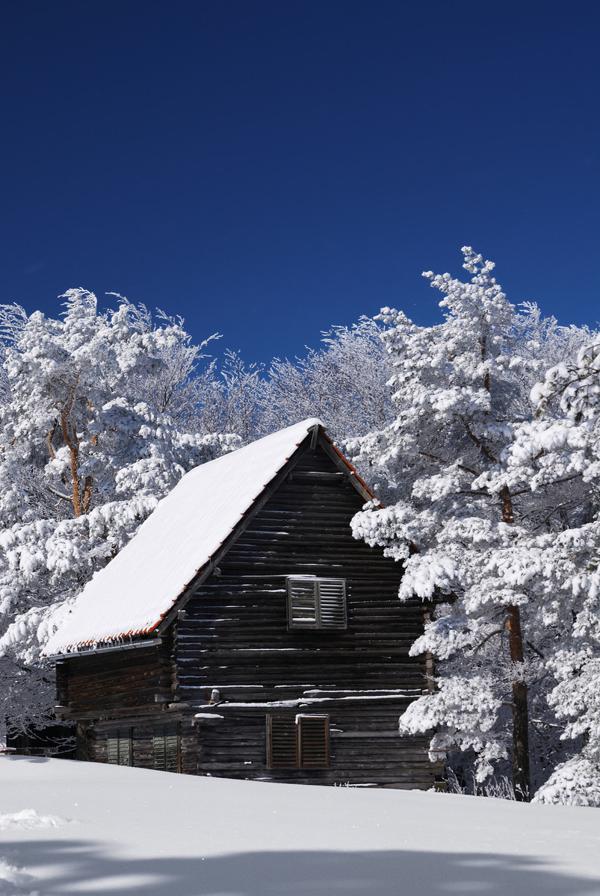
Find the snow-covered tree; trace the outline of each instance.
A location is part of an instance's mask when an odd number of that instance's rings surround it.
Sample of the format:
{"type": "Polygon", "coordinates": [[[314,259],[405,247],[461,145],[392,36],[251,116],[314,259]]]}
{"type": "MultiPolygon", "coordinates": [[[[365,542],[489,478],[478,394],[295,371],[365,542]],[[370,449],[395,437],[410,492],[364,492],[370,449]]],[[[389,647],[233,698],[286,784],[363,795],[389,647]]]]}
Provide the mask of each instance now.
{"type": "Polygon", "coordinates": [[[324,422],[332,436],[340,441],[365,434],[384,425],[393,418],[393,409],[387,383],[393,371],[381,337],[381,326],[373,319],[363,317],[351,327],[337,326],[323,334],[322,345],[319,349],[309,349],[304,357],[291,361],[287,359],[275,359],[271,364],[261,398],[262,410],[260,426],[263,433],[273,431],[308,416],[316,416],[324,422]]]}
{"type": "Polygon", "coordinates": [[[467,247],[462,250],[469,281],[427,272],[423,275],[442,293],[443,323],[427,327],[416,326],[403,313],[385,308],[380,316],[387,329],[382,335],[394,368],[391,384],[396,415],[391,424],[352,444],[356,459],[379,485],[389,506],[367,508],[353,520],[353,533],[405,565],[399,596],[403,600],[417,599],[433,604],[425,631],[412,647],[412,655],[431,653],[441,666],[436,688],[412,704],[401,719],[401,729],[409,734],[436,729],[431,745],[433,757],[459,750],[474,755],[477,778],[483,781],[499,764],[511,760],[516,794],[526,799],[530,791],[530,718],[548,729],[548,708],[539,688],[545,676],[544,645],[555,634],[546,630],[528,584],[532,560],[526,542],[531,525],[533,498],[528,487],[516,494],[492,478],[502,469],[504,453],[519,425],[531,418],[530,389],[546,367],[583,338],[579,331],[560,329],[553,320],[543,320],[535,306],[513,307],[492,274],[494,265],[467,247]]]}
{"type": "Polygon", "coordinates": [[[266,370],[261,364],[246,364],[237,352],[226,351],[220,366],[214,362],[206,367],[203,377],[195,383],[198,398],[196,428],[202,432],[236,432],[245,443],[310,416],[319,416],[333,437],[342,442],[347,438],[363,435],[393,420],[393,408],[387,383],[392,373],[390,361],[381,338],[381,325],[373,319],[362,317],[351,327],[336,326],[322,334],[321,347],[308,350],[305,355],[292,360],[275,358],[266,370]]]}
{"type": "Polygon", "coordinates": [[[556,768],[536,796],[536,800],[600,806],[600,339],[590,337],[590,342],[571,359],[567,356],[547,372],[543,381],[534,388],[532,396],[537,410],[533,419],[519,427],[506,458],[503,471],[495,480],[495,485],[516,490],[529,488],[537,504],[546,510],[530,542],[535,587],[544,610],[545,623],[558,633],[545,658],[553,685],[547,699],[564,727],[562,736],[572,754],[556,768]]]}
{"type": "Polygon", "coordinates": [[[201,431],[216,432],[235,432],[241,439],[243,443],[247,443],[269,432],[264,430],[262,419],[264,412],[264,395],[267,385],[265,380],[263,367],[255,363],[246,364],[238,352],[227,350],[220,365],[209,365],[208,374],[201,387],[200,410],[198,421],[201,431]]]}
{"type": "Polygon", "coordinates": [[[141,522],[187,470],[237,445],[236,437],[188,432],[188,424],[196,419],[198,395],[193,372],[205,345],[194,346],[181,321],[160,315],[156,323],[144,306],[135,306],[119,296],[113,308],[100,312],[95,295],[80,288],[66,292],[63,315],[55,320],[37,312],[28,316],[20,306],[0,306],[0,323],[2,335],[0,433],[0,719],[8,715],[14,725],[45,718],[53,699],[49,668],[39,655],[49,632],[91,575],[129,540],[141,522]]]}

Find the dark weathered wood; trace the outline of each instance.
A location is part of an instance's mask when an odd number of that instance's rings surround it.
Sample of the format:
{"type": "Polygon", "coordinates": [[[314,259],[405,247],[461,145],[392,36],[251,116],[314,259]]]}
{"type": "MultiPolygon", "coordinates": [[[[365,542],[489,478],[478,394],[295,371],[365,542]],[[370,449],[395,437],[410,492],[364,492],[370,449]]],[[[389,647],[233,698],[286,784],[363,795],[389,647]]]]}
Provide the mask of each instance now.
{"type": "Polygon", "coordinates": [[[207,574],[205,570],[170,616],[168,630],[161,630],[164,643],[151,650],[113,652],[95,656],[66,659],[61,677],[61,702],[67,706],[64,715],[81,722],[82,754],[106,762],[109,731],[127,724],[132,728],[132,762],[147,768],[155,767],[159,733],[170,718],[179,722],[177,767],[187,773],[322,783],[346,783],[429,788],[438,769],[428,761],[426,738],[399,737],[397,720],[411,701],[428,687],[426,660],[409,656],[410,645],[423,629],[423,606],[415,600],[402,604],[398,598],[400,567],[377,550],[353,539],[349,523],[369,493],[329,443],[321,437],[313,450],[308,438],[245,518],[207,574]],[[288,626],[287,576],[308,574],[345,581],[347,627],[295,629],[288,626]],[[304,767],[285,767],[287,760],[274,761],[271,722],[283,712],[293,720],[314,714],[316,727],[306,724],[304,767]],[[317,717],[327,718],[327,762],[319,753],[317,717]]]}

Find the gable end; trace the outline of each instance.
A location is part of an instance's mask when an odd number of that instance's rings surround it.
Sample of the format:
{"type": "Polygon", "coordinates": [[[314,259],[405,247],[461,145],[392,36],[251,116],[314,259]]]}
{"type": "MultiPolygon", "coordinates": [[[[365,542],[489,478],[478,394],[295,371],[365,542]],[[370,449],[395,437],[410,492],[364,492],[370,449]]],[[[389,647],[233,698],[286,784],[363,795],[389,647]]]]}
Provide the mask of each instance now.
{"type": "Polygon", "coordinates": [[[321,482],[329,476],[331,482],[347,480],[364,502],[377,499],[353,466],[336,447],[321,425],[315,425],[284,465],[265,488],[257,499],[241,518],[238,524],[223,544],[174,603],[172,608],[154,630],[161,636],[171,625],[196,591],[215,570],[229,551],[269,500],[286,481],[293,480],[296,475],[300,482],[307,474],[294,471],[302,457],[309,453],[313,453],[321,449],[335,467],[333,473],[312,473],[317,479],[322,476],[321,482]]]}

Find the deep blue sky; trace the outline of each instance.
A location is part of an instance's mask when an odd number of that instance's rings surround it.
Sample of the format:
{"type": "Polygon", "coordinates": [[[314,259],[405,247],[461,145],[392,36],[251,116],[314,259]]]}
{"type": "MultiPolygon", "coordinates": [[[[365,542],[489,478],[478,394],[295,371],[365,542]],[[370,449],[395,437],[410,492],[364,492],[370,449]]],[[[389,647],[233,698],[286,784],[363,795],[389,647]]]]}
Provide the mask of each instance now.
{"type": "Polygon", "coordinates": [[[4,3],[0,17],[1,125],[0,299],[56,313],[58,292],[79,284],[102,294],[110,289],[184,315],[195,338],[218,330],[250,360],[300,352],[331,323],[347,323],[386,304],[401,306],[420,323],[436,319],[436,295],[419,279],[422,269],[459,271],[458,247],[468,242],[493,259],[513,301],[534,299],[563,322],[599,321],[600,87],[599,57],[600,7],[595,3],[503,3],[297,0],[162,0],[99,2],[4,3]]]}

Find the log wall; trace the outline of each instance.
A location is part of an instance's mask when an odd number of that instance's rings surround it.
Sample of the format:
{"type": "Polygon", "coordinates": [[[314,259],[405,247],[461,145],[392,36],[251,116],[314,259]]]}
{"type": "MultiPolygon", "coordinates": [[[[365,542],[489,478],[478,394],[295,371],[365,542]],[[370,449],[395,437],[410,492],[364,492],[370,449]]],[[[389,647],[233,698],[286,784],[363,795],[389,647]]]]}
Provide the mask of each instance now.
{"type": "Polygon", "coordinates": [[[409,702],[426,687],[424,661],[407,655],[411,644],[423,628],[422,603],[401,604],[398,599],[399,565],[351,536],[349,522],[364,501],[323,447],[307,448],[288,477],[270,498],[229,551],[215,574],[196,591],[178,620],[175,631],[176,699],[198,708],[202,715],[214,713],[224,717],[214,725],[199,719],[198,773],[325,783],[369,783],[411,787],[430,787],[436,770],[427,759],[427,739],[400,738],[397,719],[409,702]],[[270,770],[265,767],[265,716],[270,712],[327,712],[331,728],[331,767],[326,770],[270,770]],[[347,630],[290,630],[287,625],[286,576],[301,574],[346,578],[348,621],[347,630]],[[206,706],[214,689],[219,691],[221,703],[213,708],[206,706]]]}
{"type": "Polygon", "coordinates": [[[80,756],[106,762],[107,737],[118,727],[132,727],[134,765],[152,768],[152,732],[169,717],[180,722],[182,772],[309,783],[367,784],[410,788],[431,786],[438,769],[427,760],[427,739],[399,737],[398,718],[408,704],[427,687],[425,661],[408,656],[409,647],[423,628],[423,606],[417,602],[402,604],[398,601],[399,566],[352,536],[348,523],[364,502],[324,439],[314,449],[306,442],[268,498],[221,560],[218,569],[192,593],[160,647],[119,651],[67,660],[59,677],[60,702],[66,706],[63,716],[80,721],[80,756]],[[269,769],[266,760],[266,716],[276,712],[328,714],[330,723],[330,764],[328,769],[269,769]],[[286,576],[307,574],[346,579],[348,622],[346,630],[300,630],[287,628],[286,576]],[[217,705],[209,702],[215,689],[218,693],[217,705]]]}
{"type": "Polygon", "coordinates": [[[169,638],[158,646],[121,650],[100,651],[97,655],[76,656],[59,662],[57,671],[58,701],[61,707],[61,715],[66,719],[107,718],[131,715],[132,711],[155,713],[157,707],[171,699],[173,681],[172,644],[169,638]]]}

